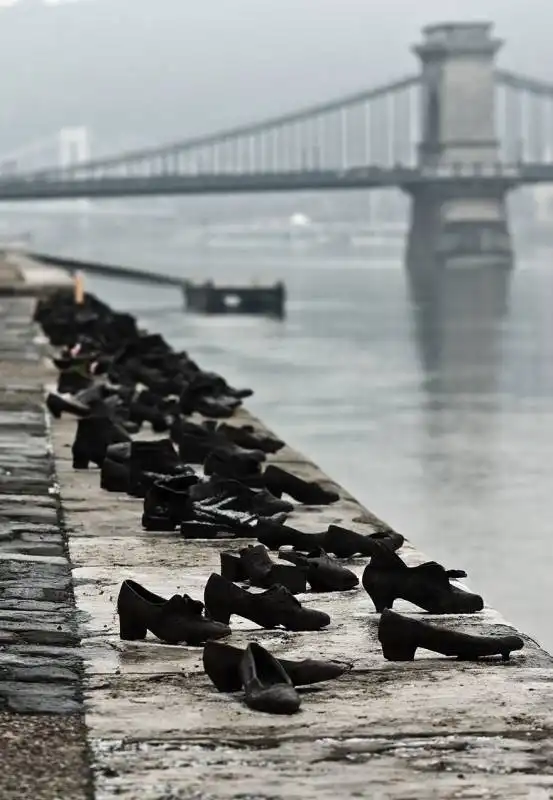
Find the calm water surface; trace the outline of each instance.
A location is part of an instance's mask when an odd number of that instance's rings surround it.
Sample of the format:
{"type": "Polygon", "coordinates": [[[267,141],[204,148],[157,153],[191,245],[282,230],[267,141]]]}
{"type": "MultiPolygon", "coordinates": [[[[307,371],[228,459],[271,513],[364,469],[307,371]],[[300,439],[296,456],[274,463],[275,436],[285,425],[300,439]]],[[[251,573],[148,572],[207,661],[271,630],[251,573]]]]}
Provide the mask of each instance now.
{"type": "Polygon", "coordinates": [[[400,263],[377,264],[349,256],[297,256],[223,252],[210,256],[179,252],[163,241],[134,249],[127,244],[96,243],[94,255],[161,271],[239,281],[285,279],[289,294],[288,315],[284,322],[250,318],[206,318],[182,313],[180,297],[173,291],[125,286],[94,280],[88,286],[119,307],[137,312],[149,328],[163,332],[175,346],[187,348],[207,368],[221,371],[234,385],[251,385],[256,391],[249,407],[292,444],[310,456],[370,508],[408,536],[432,558],[451,568],[467,569],[471,585],[510,620],[553,650],[553,631],[550,621],[553,556],[552,469],[553,457],[553,265],[547,256],[539,263],[519,263],[511,276],[501,273],[451,273],[431,290],[410,285],[400,263]]]}

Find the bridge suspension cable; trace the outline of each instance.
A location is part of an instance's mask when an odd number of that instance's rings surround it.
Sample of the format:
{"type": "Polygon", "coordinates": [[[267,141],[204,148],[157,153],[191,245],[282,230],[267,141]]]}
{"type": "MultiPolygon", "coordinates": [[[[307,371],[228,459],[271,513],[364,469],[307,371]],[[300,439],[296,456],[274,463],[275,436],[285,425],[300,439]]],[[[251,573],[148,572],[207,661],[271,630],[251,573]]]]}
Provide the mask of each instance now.
{"type": "Polygon", "coordinates": [[[418,75],[411,75],[390,83],[367,90],[357,92],[345,97],[309,107],[295,112],[291,112],[266,119],[261,122],[250,123],[219,131],[213,134],[200,136],[152,148],[145,148],[87,162],[80,165],[82,169],[100,169],[138,162],[150,161],[157,158],[169,158],[191,151],[232,142],[247,137],[254,137],[260,134],[315,120],[333,113],[345,112],[350,108],[369,102],[378,100],[418,85],[420,79],[418,75]]]}
{"type": "Polygon", "coordinates": [[[548,82],[505,70],[496,70],[495,75],[498,83],[513,89],[529,92],[538,95],[553,97],[553,83],[548,82]]]}

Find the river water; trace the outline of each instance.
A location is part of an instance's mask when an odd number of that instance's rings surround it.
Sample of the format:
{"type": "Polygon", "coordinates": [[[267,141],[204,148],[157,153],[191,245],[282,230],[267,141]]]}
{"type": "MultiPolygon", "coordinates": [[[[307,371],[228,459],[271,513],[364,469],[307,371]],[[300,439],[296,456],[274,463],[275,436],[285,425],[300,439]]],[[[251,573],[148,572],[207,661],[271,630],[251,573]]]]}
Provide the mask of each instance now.
{"type": "Polygon", "coordinates": [[[136,312],[150,329],[163,332],[177,348],[185,348],[207,368],[221,371],[233,384],[256,388],[249,407],[293,446],[307,454],[370,508],[414,541],[419,548],[448,568],[466,569],[470,584],[509,620],[536,637],[546,647],[553,650],[553,630],[549,617],[553,567],[553,265],[549,256],[517,264],[514,272],[450,272],[439,284],[423,287],[411,285],[399,259],[384,262],[360,255],[220,250],[215,253],[184,251],[159,238],[139,243],[136,236],[115,241],[96,241],[92,251],[71,251],[150,269],[238,282],[285,280],[288,293],[288,312],[285,321],[241,317],[209,318],[183,313],[180,295],[172,290],[128,286],[92,279],[87,286],[118,307],[136,312]]]}

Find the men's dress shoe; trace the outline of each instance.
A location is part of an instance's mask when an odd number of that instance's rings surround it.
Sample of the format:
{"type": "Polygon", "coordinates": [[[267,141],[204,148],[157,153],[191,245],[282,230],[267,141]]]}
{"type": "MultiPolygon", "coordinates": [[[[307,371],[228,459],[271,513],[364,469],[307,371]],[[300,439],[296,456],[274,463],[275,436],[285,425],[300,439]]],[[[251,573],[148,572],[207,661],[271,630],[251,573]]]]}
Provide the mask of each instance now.
{"type": "Polygon", "coordinates": [[[237,553],[220,552],[221,566],[221,575],[229,581],[249,581],[251,585],[263,588],[269,588],[275,585],[282,585],[293,594],[306,592],[306,579],[301,570],[291,566],[274,563],[271,559],[267,550],[263,545],[245,547],[237,553]]]}
{"type": "Polygon", "coordinates": [[[266,489],[254,490],[236,480],[213,476],[212,478],[205,482],[197,484],[191,491],[191,499],[204,502],[213,500],[227,508],[240,511],[245,511],[262,516],[269,516],[283,512],[288,513],[293,511],[294,505],[275,497],[266,489]]]}
{"type": "Polygon", "coordinates": [[[130,441],[130,436],[116,423],[108,417],[102,416],[88,416],[78,420],[76,436],[72,446],[73,464],[74,469],[87,469],[91,461],[101,468],[109,444],[130,441]]]}
{"type": "Polygon", "coordinates": [[[408,567],[399,556],[382,546],[380,553],[372,557],[363,574],[362,581],[365,589],[371,598],[377,611],[381,612],[385,608],[391,609],[396,599],[404,599],[431,613],[438,614],[474,613],[483,610],[484,604],[480,596],[459,588],[449,582],[451,578],[465,577],[467,573],[457,570],[446,571],[441,565],[434,562],[427,562],[414,567],[408,567]]]}
{"type": "Polygon", "coordinates": [[[308,533],[300,531],[287,525],[277,525],[274,521],[262,520],[258,527],[258,540],[272,550],[278,550],[282,547],[291,546],[300,551],[309,552],[319,548],[340,558],[349,558],[357,554],[371,556],[380,551],[379,544],[394,550],[402,546],[404,539],[402,535],[394,532],[365,535],[343,528],[331,524],[326,532],[318,533],[308,533]]]}
{"type": "MultiPolygon", "coordinates": [[[[209,641],[204,645],[203,658],[203,665],[205,671],[219,692],[231,693],[241,691],[242,685],[239,670],[239,665],[244,653],[242,649],[221,642],[209,641]]],[[[295,661],[279,658],[279,662],[285,670],[294,686],[304,686],[335,679],[351,669],[351,663],[310,659],[295,661]]]]}
{"type": "Polygon", "coordinates": [[[299,502],[306,505],[323,505],[330,504],[340,499],[337,492],[325,488],[315,481],[307,481],[277,466],[270,464],[263,474],[264,484],[275,496],[280,497],[284,492],[299,502]]]}
{"type": "Polygon", "coordinates": [[[228,626],[212,619],[204,613],[204,607],[201,602],[193,600],[187,595],[174,595],[168,600],[149,591],[133,580],[126,580],[122,583],[116,606],[120,621],[120,637],[124,640],[144,640],[148,630],[161,640],[169,644],[177,644],[184,642],[190,645],[198,646],[210,639],[216,639],[230,635],[231,631],[228,626]]]}
{"type": "Polygon", "coordinates": [[[392,551],[398,550],[404,543],[404,537],[395,531],[377,532],[370,534],[361,534],[346,528],[331,524],[322,536],[320,546],[328,553],[332,553],[339,558],[350,558],[355,555],[373,556],[381,552],[383,547],[392,551]]]}
{"type": "Polygon", "coordinates": [[[455,656],[462,660],[477,660],[478,658],[499,655],[505,660],[509,659],[511,651],[523,649],[524,641],[518,635],[492,636],[475,635],[454,631],[398,614],[386,608],[382,613],[379,625],[378,635],[385,659],[393,661],[412,661],[418,647],[449,656],[455,656]]]}
{"type": "Polygon", "coordinates": [[[224,423],[220,423],[216,431],[230,441],[243,448],[253,450],[260,450],[266,453],[276,453],[285,446],[285,443],[266,434],[255,431],[253,426],[246,425],[236,426],[224,423]]]}
{"type": "Polygon", "coordinates": [[[318,592],[347,591],[356,587],[359,583],[359,579],[355,573],[339,564],[336,560],[327,555],[321,548],[306,554],[286,550],[279,553],[279,558],[289,561],[297,566],[304,574],[313,591],[318,592]]]}
{"type": "Polygon", "coordinates": [[[265,628],[273,628],[280,625],[289,630],[318,630],[330,624],[330,618],[326,613],[305,608],[301,604],[288,590],[281,586],[274,586],[264,592],[253,594],[237,586],[214,572],[208,580],[204,592],[204,600],[206,608],[212,617],[222,622],[228,623],[232,614],[244,617],[265,628]]]}
{"type": "Polygon", "coordinates": [[[300,698],[284,668],[270,653],[257,643],[250,643],[246,648],[239,667],[240,676],[244,691],[244,700],[247,706],[254,710],[274,714],[291,714],[297,712],[300,707],[300,698]]]}
{"type": "Polygon", "coordinates": [[[261,463],[265,458],[265,454],[260,451],[243,451],[236,448],[216,448],[206,458],[204,464],[204,473],[208,476],[214,475],[223,478],[230,478],[250,485],[264,486],[264,480],[261,470],[261,463]]]}
{"type": "Polygon", "coordinates": [[[300,531],[288,525],[281,524],[268,520],[261,520],[257,527],[257,537],[259,541],[271,550],[277,551],[280,547],[291,546],[302,551],[310,551],[319,546],[323,539],[324,533],[308,533],[300,531]]]}
{"type": "MultiPolygon", "coordinates": [[[[236,512],[213,504],[209,505],[190,501],[188,508],[189,517],[181,522],[180,527],[181,535],[185,538],[211,539],[216,538],[257,538],[256,530],[262,519],[246,512],[236,512]]],[[[287,515],[275,515],[275,519],[281,519],[287,515]]]]}

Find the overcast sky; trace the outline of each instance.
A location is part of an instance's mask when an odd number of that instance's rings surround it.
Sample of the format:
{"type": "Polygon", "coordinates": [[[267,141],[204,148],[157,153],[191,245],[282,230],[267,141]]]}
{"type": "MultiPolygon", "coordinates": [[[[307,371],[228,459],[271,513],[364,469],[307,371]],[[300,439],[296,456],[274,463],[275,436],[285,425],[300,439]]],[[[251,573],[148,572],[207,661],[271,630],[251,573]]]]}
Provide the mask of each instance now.
{"type": "Polygon", "coordinates": [[[279,112],[381,83],[417,70],[416,61],[410,50],[424,24],[443,21],[494,20],[497,34],[508,41],[499,59],[504,66],[553,81],[553,0],[307,0],[90,0],[46,7],[37,0],[22,0],[10,8],[0,8],[0,152],[70,125],[89,124],[98,140],[113,146],[170,140],[279,112]]]}

